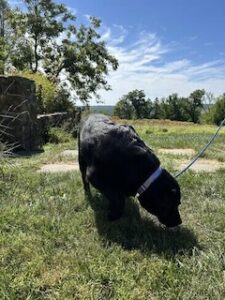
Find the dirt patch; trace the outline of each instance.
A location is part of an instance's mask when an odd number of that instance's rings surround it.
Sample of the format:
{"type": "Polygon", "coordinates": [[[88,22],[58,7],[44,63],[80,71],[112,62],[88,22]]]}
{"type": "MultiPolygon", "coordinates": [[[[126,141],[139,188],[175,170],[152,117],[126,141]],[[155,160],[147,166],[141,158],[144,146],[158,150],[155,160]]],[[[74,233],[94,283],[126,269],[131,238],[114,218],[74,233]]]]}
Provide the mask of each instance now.
{"type": "Polygon", "coordinates": [[[156,152],[164,154],[181,155],[187,155],[191,156],[195,155],[195,150],[187,148],[188,149],[179,149],[173,148],[175,149],[158,149],[158,151],[156,152]]]}
{"type": "Polygon", "coordinates": [[[62,173],[71,171],[75,171],[79,170],[79,166],[78,163],[57,163],[55,164],[47,164],[42,166],[40,170],[38,170],[38,172],[43,173],[62,173]]]}
{"type": "Polygon", "coordinates": [[[78,157],[78,150],[65,150],[59,154],[64,157],[69,157],[74,158],[74,159],[78,157]]]}
{"type": "MultiPolygon", "coordinates": [[[[192,171],[199,172],[214,172],[220,169],[225,169],[225,163],[214,160],[200,159],[194,163],[190,168],[192,171]]],[[[187,166],[188,165],[190,161],[182,161],[179,165],[179,170],[181,170],[187,166]]]]}

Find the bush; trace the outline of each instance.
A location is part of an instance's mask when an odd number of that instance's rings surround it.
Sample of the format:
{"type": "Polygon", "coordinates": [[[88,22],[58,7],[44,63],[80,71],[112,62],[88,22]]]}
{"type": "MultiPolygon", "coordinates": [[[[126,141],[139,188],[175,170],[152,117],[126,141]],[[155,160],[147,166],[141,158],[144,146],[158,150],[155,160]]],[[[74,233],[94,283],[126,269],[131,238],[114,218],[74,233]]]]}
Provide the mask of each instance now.
{"type": "Polygon", "coordinates": [[[212,123],[217,125],[221,125],[220,124],[225,117],[225,95],[222,95],[224,96],[220,96],[217,100],[216,103],[212,106],[210,110],[202,116],[202,122],[205,123],[212,123]]]}
{"type": "Polygon", "coordinates": [[[56,96],[57,92],[57,86],[48,79],[47,77],[40,73],[33,73],[26,71],[22,71],[24,72],[19,72],[19,74],[14,74],[16,75],[24,77],[34,81],[36,85],[36,92],[38,103],[38,113],[43,114],[41,113],[50,112],[49,109],[51,109],[52,104],[53,100],[56,96]]]}
{"type": "Polygon", "coordinates": [[[51,81],[44,75],[40,73],[33,73],[26,71],[24,71],[14,75],[16,75],[21,76],[29,79],[34,81],[36,85],[36,92],[38,103],[38,114],[49,113],[69,111],[74,110],[75,106],[69,99],[69,94],[68,92],[51,81]]]}
{"type": "Polygon", "coordinates": [[[143,90],[133,90],[127,94],[122,97],[116,105],[114,109],[114,115],[120,117],[118,118],[131,119],[137,119],[150,118],[150,113],[152,109],[152,104],[150,100],[151,99],[147,99],[143,90]]]}
{"type": "Polygon", "coordinates": [[[113,115],[116,116],[117,116],[122,119],[133,119],[135,114],[135,110],[132,104],[126,99],[121,99],[116,105],[114,108],[113,115]]]}
{"type": "Polygon", "coordinates": [[[70,133],[66,132],[61,128],[54,127],[49,130],[48,142],[51,143],[57,144],[62,143],[70,142],[72,138],[72,135],[70,133]]]}

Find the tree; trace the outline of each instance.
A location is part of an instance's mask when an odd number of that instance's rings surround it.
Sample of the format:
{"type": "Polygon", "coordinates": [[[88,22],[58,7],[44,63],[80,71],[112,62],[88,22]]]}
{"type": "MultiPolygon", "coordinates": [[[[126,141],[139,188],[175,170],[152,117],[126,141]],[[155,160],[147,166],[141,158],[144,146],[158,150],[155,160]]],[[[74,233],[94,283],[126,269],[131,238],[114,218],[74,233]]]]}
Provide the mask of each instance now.
{"type": "Polygon", "coordinates": [[[36,93],[38,104],[38,112],[39,114],[46,113],[50,113],[64,111],[62,112],[69,111],[73,111],[75,108],[75,104],[70,101],[70,97],[69,96],[65,90],[49,80],[46,76],[41,73],[37,72],[38,73],[27,72],[29,71],[22,71],[24,72],[20,72],[14,73],[14,75],[18,75],[32,80],[35,82],[36,88],[36,93]]]}
{"type": "Polygon", "coordinates": [[[203,98],[205,94],[205,90],[201,90],[199,89],[194,91],[193,91],[188,98],[187,102],[186,111],[190,118],[190,122],[191,121],[195,123],[199,122],[200,117],[202,108],[203,108],[203,98]]]}
{"type": "Polygon", "coordinates": [[[161,103],[160,102],[158,98],[156,98],[152,104],[152,107],[150,117],[153,119],[159,119],[163,118],[162,113],[161,103]]]}
{"type": "Polygon", "coordinates": [[[166,114],[166,118],[172,120],[181,120],[182,116],[181,115],[181,111],[180,109],[181,105],[180,100],[177,94],[172,94],[167,97],[165,102],[166,110],[165,108],[166,114]]]}
{"type": "Polygon", "coordinates": [[[116,105],[114,108],[113,115],[117,116],[122,119],[133,119],[135,116],[135,110],[133,106],[128,99],[121,99],[116,105]]]}
{"type": "Polygon", "coordinates": [[[143,90],[137,90],[136,88],[136,90],[129,92],[127,95],[123,96],[128,100],[129,100],[132,105],[133,105],[135,112],[135,116],[137,119],[141,119],[142,118],[147,117],[148,113],[146,110],[147,110],[147,105],[145,97],[145,94],[143,90]]]}
{"type": "Polygon", "coordinates": [[[217,98],[216,102],[204,116],[204,120],[208,123],[213,123],[217,125],[221,125],[220,124],[225,117],[225,94],[223,94],[223,95],[217,98]]]}
{"type": "Polygon", "coordinates": [[[146,100],[144,91],[142,90],[134,90],[123,96],[116,107],[116,108],[115,112],[118,113],[119,111],[123,111],[123,114],[126,110],[130,113],[125,112],[127,113],[126,114],[130,115],[132,111],[132,118],[141,119],[146,118],[150,118],[150,112],[152,108],[152,104],[150,100],[146,100]],[[127,105],[127,109],[126,108],[127,105]]]}
{"type": "Polygon", "coordinates": [[[213,105],[215,102],[215,98],[213,94],[214,93],[209,92],[205,92],[205,96],[204,94],[202,102],[204,111],[206,112],[210,111],[210,109],[213,105]]]}
{"type": "Polygon", "coordinates": [[[8,50],[9,52],[8,46],[9,46],[7,42],[7,16],[9,12],[9,8],[6,1],[4,0],[0,0],[0,74],[4,74],[5,72],[5,66],[8,55],[8,50]]]}
{"type": "Polygon", "coordinates": [[[19,70],[28,70],[34,73],[43,72],[53,81],[58,83],[64,81],[64,88],[74,89],[81,100],[86,101],[93,95],[97,96],[98,89],[103,88],[107,90],[111,87],[107,84],[106,77],[111,67],[115,71],[118,66],[118,62],[108,51],[104,42],[101,41],[101,36],[97,31],[101,25],[100,20],[90,17],[90,25],[86,28],[83,24],[78,28],[75,24],[76,17],[62,4],[57,4],[50,0],[23,0],[26,8],[24,11],[13,11],[10,18],[10,23],[17,37],[12,51],[11,60],[12,64],[19,70]]]}

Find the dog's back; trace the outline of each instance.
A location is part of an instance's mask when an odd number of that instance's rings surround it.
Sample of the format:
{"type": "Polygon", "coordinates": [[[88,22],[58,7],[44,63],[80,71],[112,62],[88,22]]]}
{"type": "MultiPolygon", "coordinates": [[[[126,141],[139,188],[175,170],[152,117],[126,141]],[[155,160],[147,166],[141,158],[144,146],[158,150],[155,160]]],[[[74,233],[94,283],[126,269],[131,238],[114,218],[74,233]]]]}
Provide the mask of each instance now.
{"type": "Polygon", "coordinates": [[[80,140],[83,142],[86,139],[90,139],[91,137],[95,137],[104,134],[109,131],[111,127],[115,125],[107,116],[100,114],[91,114],[85,119],[81,122],[79,133],[80,140]]]}

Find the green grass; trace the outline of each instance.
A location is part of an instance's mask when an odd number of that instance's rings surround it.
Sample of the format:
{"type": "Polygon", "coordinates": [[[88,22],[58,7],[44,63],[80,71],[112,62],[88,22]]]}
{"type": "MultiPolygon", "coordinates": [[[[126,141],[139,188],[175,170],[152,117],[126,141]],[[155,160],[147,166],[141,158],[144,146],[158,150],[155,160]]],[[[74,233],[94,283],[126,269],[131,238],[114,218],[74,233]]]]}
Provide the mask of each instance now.
{"type": "MultiPolygon", "coordinates": [[[[160,225],[157,220],[142,209],[134,198],[126,202],[126,215],[119,221],[112,223],[107,222],[107,203],[97,190],[92,189],[93,197],[89,202],[84,197],[80,175],[76,172],[61,174],[40,174],[35,171],[44,163],[62,161],[61,151],[74,148],[77,142],[71,141],[64,144],[46,145],[45,152],[34,156],[10,159],[10,164],[5,164],[0,179],[0,299],[61,299],[102,300],[111,299],[126,300],[169,299],[173,300],[206,299],[225,299],[225,187],[225,171],[221,170],[215,173],[200,173],[186,172],[179,180],[182,191],[182,201],[181,210],[183,225],[175,230],[169,230],[160,225]]],[[[205,144],[216,128],[208,126],[156,123],[140,122],[134,125],[145,140],[153,149],[164,148],[192,148],[197,149],[205,144]]],[[[218,158],[217,148],[224,150],[225,133],[224,128],[206,158],[218,158]]],[[[172,155],[160,155],[161,163],[174,173],[172,155]]]]}

